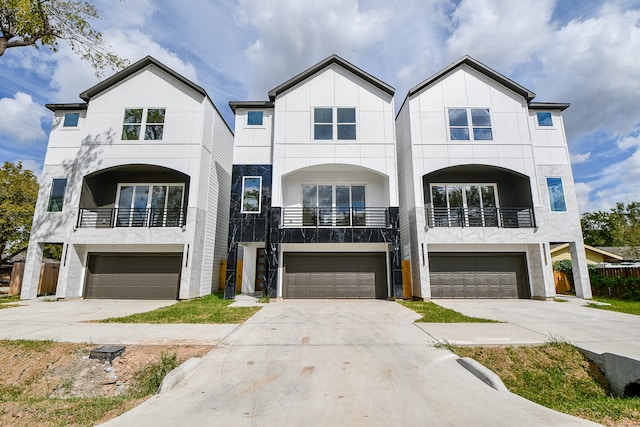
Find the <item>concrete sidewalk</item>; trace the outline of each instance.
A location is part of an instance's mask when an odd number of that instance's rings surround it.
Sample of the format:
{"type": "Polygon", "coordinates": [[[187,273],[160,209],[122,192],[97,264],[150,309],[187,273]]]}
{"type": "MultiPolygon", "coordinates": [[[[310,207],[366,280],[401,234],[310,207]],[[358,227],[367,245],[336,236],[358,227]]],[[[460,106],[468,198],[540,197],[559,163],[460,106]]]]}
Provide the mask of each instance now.
{"type": "Polygon", "coordinates": [[[305,301],[288,300],[272,302],[225,338],[202,361],[193,373],[167,393],[154,396],[138,407],[105,424],[109,426],[164,426],[185,425],[282,426],[287,425],[352,426],[438,426],[479,425],[496,426],[534,425],[555,426],[594,425],[590,422],[555,412],[505,391],[494,390],[461,366],[457,357],[447,350],[434,347],[435,340],[412,322],[420,316],[396,303],[387,301],[305,301]]]}
{"type": "Polygon", "coordinates": [[[197,345],[215,345],[222,339],[240,325],[234,324],[213,325],[169,324],[115,324],[89,323],[88,321],[124,316],[149,311],[176,303],[172,301],[114,300],[88,300],[78,299],[49,302],[41,300],[27,300],[18,302],[19,307],[9,308],[0,310],[0,339],[27,339],[100,344],[137,344],[160,345],[168,344],[197,345]]]}

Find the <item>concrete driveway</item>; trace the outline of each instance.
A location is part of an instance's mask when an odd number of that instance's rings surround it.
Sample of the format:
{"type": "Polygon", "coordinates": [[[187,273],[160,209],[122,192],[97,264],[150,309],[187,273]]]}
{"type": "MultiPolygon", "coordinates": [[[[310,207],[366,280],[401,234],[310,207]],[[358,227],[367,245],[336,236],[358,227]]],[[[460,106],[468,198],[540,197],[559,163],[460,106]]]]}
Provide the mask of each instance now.
{"type": "Polygon", "coordinates": [[[234,324],[216,325],[187,325],[139,324],[91,323],[87,321],[124,316],[149,311],[176,303],[173,301],[109,300],[93,300],[74,299],[49,302],[41,300],[28,300],[19,302],[19,307],[9,308],[0,310],[0,339],[27,339],[100,344],[138,344],[161,345],[165,344],[202,345],[215,345],[238,326],[234,324]]]}
{"type": "Polygon", "coordinates": [[[481,425],[494,426],[537,425],[551,426],[594,425],[588,422],[552,411],[509,393],[494,390],[463,368],[451,352],[433,347],[434,339],[412,322],[419,316],[396,303],[385,301],[287,301],[271,302],[248,321],[231,332],[203,361],[194,372],[170,391],[153,397],[138,407],[105,424],[109,426],[198,426],[203,425],[236,426],[295,426],[299,425],[328,426],[440,426],[481,425]]]}

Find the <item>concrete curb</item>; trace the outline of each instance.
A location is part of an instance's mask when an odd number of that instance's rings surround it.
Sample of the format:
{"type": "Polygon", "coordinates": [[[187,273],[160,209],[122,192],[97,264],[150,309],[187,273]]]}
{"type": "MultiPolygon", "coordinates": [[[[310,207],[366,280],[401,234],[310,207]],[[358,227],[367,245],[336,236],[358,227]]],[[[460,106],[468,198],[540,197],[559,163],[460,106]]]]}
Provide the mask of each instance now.
{"type": "Polygon", "coordinates": [[[202,358],[194,358],[189,359],[165,376],[156,394],[162,394],[167,392],[171,390],[183,380],[189,376],[202,362],[202,358]]]}
{"type": "Polygon", "coordinates": [[[509,391],[499,377],[493,372],[472,358],[464,357],[457,360],[458,363],[478,378],[496,390],[502,392],[509,392],[509,391]]]}

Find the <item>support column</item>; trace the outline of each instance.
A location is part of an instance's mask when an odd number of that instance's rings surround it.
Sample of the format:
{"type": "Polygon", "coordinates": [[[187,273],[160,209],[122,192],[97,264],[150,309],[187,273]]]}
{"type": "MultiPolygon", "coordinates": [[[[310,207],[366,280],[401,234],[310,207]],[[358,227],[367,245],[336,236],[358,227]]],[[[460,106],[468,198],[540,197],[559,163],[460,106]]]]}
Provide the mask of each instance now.
{"type": "Polygon", "coordinates": [[[579,298],[588,299],[592,299],[592,293],[586,258],[585,250],[583,241],[569,242],[572,266],[572,270],[576,294],[579,298]]]}
{"type": "Polygon", "coordinates": [[[28,247],[25,263],[20,298],[23,299],[35,299],[37,296],[38,286],[42,261],[44,243],[36,242],[31,241],[28,247]]]}

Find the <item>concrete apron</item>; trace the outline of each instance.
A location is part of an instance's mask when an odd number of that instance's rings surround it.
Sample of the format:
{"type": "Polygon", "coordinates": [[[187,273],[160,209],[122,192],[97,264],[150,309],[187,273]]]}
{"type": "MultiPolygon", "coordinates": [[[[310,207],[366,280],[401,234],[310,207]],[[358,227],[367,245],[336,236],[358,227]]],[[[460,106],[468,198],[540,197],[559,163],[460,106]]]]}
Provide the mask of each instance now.
{"type": "Polygon", "coordinates": [[[375,426],[414,425],[429,426],[486,425],[497,426],[532,425],[595,425],[589,422],[550,410],[505,391],[498,391],[490,387],[460,365],[457,357],[448,351],[434,347],[435,340],[414,325],[417,314],[396,303],[385,301],[287,301],[272,302],[225,338],[203,360],[192,373],[166,393],[154,396],[138,407],[105,424],[109,426],[242,425],[278,426],[289,425],[332,425],[375,426]]]}

